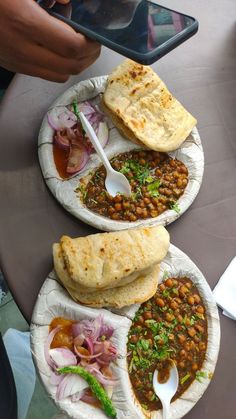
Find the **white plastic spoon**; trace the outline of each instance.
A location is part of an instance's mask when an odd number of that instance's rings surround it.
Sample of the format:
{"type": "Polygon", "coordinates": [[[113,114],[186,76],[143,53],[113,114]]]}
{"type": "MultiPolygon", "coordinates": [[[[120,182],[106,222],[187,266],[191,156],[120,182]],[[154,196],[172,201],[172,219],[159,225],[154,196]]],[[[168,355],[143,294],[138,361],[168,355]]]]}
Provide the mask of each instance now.
{"type": "Polygon", "coordinates": [[[101,145],[93,128],[87,119],[81,111],[79,115],[82,125],[85,131],[92,143],[96,151],[103,163],[106,169],[107,175],[105,181],[105,185],[108,192],[112,197],[116,196],[118,193],[123,194],[127,196],[131,196],[131,188],[127,178],[121,173],[114,170],[111,165],[101,145]]]}
{"type": "Polygon", "coordinates": [[[163,412],[163,419],[168,419],[169,415],[170,402],[177,390],[179,382],[179,378],[178,371],[175,364],[174,365],[174,361],[170,367],[169,373],[169,377],[167,381],[161,384],[158,380],[158,370],[155,370],[153,377],[153,385],[155,393],[161,401],[162,402],[163,412]]]}

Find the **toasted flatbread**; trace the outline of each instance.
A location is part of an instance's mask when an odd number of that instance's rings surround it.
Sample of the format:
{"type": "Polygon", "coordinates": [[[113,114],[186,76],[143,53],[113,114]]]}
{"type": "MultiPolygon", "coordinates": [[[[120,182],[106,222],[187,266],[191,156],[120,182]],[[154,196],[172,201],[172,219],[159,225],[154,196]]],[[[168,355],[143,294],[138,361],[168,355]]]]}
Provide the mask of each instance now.
{"type": "Polygon", "coordinates": [[[138,303],[142,303],[146,301],[154,295],[157,289],[158,283],[159,269],[159,265],[154,265],[154,266],[149,274],[142,276],[136,279],[131,283],[127,285],[121,287],[105,290],[98,291],[93,293],[79,292],[75,291],[74,289],[68,288],[67,289],[73,299],[78,302],[85,305],[98,308],[105,307],[121,308],[129,305],[138,303]]]}
{"type": "MultiPolygon", "coordinates": [[[[61,248],[60,244],[57,243],[53,245],[53,250],[54,266],[57,276],[59,280],[67,289],[69,288],[73,291],[78,292],[76,293],[82,292],[80,293],[86,292],[86,294],[96,292],[97,288],[88,287],[79,285],[79,284],[71,279],[66,268],[62,254],[61,248]]],[[[128,284],[137,278],[141,273],[135,273],[124,278],[117,284],[117,288],[128,284]]],[[[152,269],[148,267],[142,271],[143,275],[146,275],[150,273],[152,269]]],[[[107,289],[112,288],[112,284],[106,288],[107,289]]]]}
{"type": "Polygon", "coordinates": [[[117,232],[103,233],[72,239],[64,235],[60,241],[59,247],[54,245],[54,265],[58,276],[66,287],[84,289],[82,288],[90,289],[90,291],[106,289],[124,285],[134,281],[139,276],[148,272],[147,270],[150,269],[164,258],[169,248],[169,235],[166,229],[162,226],[133,229],[117,232]]]}
{"type": "Polygon", "coordinates": [[[174,150],[178,148],[188,136],[195,125],[197,121],[181,104],[178,100],[173,97],[162,80],[158,76],[150,67],[135,63],[134,61],[127,59],[112,72],[108,79],[106,88],[103,96],[104,108],[109,114],[117,128],[128,138],[135,143],[141,144],[153,150],[166,152],[174,150]]]}

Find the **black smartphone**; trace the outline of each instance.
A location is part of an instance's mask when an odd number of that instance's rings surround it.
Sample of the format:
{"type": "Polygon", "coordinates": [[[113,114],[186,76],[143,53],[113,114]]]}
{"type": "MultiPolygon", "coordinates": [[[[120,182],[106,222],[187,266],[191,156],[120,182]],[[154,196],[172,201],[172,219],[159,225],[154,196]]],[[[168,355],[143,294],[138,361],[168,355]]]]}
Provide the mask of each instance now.
{"type": "Polygon", "coordinates": [[[145,0],[73,0],[67,5],[62,5],[56,2],[52,8],[47,8],[46,5],[51,0],[45,0],[39,2],[49,13],[67,23],[77,31],[99,42],[109,48],[139,63],[148,65],[153,63],[192,36],[198,31],[198,23],[196,19],[149,1],[145,0]]]}

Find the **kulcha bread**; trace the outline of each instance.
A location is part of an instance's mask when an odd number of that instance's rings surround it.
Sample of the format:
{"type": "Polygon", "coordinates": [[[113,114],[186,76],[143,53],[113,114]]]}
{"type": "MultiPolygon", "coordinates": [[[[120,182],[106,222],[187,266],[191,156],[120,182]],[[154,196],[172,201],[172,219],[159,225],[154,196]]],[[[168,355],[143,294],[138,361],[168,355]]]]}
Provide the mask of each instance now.
{"type": "Polygon", "coordinates": [[[140,276],[131,283],[120,287],[105,290],[97,291],[92,293],[84,292],[72,289],[69,286],[67,289],[72,298],[79,303],[84,304],[88,306],[100,308],[105,307],[121,308],[128,305],[145,302],[154,295],[157,289],[158,284],[159,270],[159,265],[154,265],[151,270],[149,274],[143,275],[140,276]]]}
{"type": "Polygon", "coordinates": [[[97,291],[123,286],[132,282],[142,275],[147,275],[154,266],[160,263],[167,253],[169,246],[169,235],[166,229],[162,226],[155,226],[108,233],[100,233],[84,237],[73,239],[67,236],[62,237],[59,244],[54,244],[53,249],[54,265],[57,275],[66,288],[68,287],[82,292],[86,289],[86,293],[97,291]]]}
{"type": "Polygon", "coordinates": [[[178,100],[173,97],[162,80],[158,76],[150,67],[139,64],[131,60],[127,59],[114,70],[108,78],[107,85],[103,97],[104,110],[107,112],[119,130],[130,140],[153,150],[167,152],[177,149],[184,141],[188,136],[195,125],[197,121],[181,104],[178,100]]]}

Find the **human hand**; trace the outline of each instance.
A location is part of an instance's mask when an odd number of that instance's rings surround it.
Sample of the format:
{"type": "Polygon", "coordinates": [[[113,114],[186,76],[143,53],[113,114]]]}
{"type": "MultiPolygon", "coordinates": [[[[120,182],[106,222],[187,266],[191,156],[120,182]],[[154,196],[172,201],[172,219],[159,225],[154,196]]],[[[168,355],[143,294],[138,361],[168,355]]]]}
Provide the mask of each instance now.
{"type": "MultiPolygon", "coordinates": [[[[53,81],[62,82],[66,81],[71,74],[78,74],[93,63],[98,57],[100,53],[100,45],[97,43],[75,32],[71,27],[51,16],[32,0],[0,0],[0,66],[1,66],[11,71],[39,77],[53,81]]],[[[57,0],[61,3],[68,3],[68,0],[57,0]]]]}

